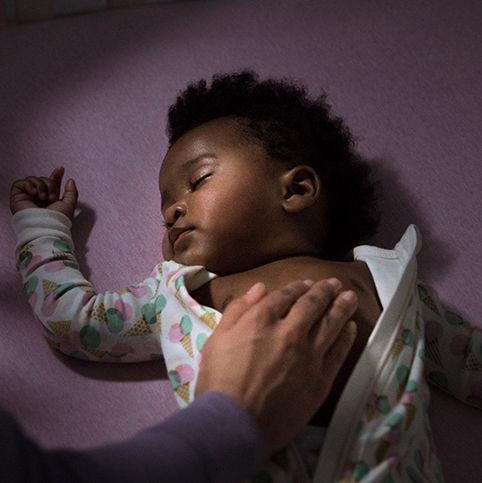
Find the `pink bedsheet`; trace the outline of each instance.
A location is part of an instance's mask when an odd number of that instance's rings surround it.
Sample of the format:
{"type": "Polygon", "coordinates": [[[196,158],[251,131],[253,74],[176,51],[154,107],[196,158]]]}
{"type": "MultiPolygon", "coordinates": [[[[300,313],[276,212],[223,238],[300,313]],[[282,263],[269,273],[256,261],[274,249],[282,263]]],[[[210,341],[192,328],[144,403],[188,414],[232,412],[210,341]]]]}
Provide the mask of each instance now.
{"type": "MultiPolygon", "coordinates": [[[[179,2],[144,9],[122,10],[25,25],[0,31],[0,184],[2,192],[0,250],[0,405],[16,415],[29,434],[48,446],[85,447],[123,438],[168,416],[176,408],[161,362],[128,365],[88,364],[50,351],[29,309],[13,264],[14,239],[10,230],[7,191],[13,179],[31,174],[47,175],[54,166],[64,164],[67,176],[76,178],[80,193],[80,208],[73,232],[82,267],[99,290],[116,289],[145,277],[160,258],[160,207],[156,176],[167,145],[164,131],[167,108],[187,82],[221,72],[250,66],[264,76],[287,76],[305,82],[314,94],[323,86],[336,112],[344,116],[359,138],[360,149],[371,157],[386,188],[383,225],[374,243],[391,248],[409,223],[417,223],[425,239],[420,264],[421,278],[435,285],[448,306],[482,328],[481,206],[480,143],[482,100],[480,89],[481,17],[479,1],[423,0],[409,4],[395,1],[283,2],[213,1],[205,2],[179,2]]],[[[435,435],[447,482],[481,481],[482,414],[435,391],[431,412],[435,435]]]]}

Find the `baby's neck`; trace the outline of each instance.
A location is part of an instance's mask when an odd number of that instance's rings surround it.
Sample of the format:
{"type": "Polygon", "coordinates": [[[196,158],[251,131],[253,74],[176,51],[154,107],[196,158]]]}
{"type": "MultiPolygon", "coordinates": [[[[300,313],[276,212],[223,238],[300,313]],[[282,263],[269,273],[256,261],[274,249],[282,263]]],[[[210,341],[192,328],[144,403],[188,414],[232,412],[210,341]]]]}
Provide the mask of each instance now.
{"type": "Polygon", "coordinates": [[[281,288],[288,283],[297,280],[311,279],[316,280],[333,276],[337,276],[348,284],[350,279],[354,277],[359,278],[359,274],[355,272],[354,263],[357,267],[360,262],[342,262],[324,260],[310,255],[295,255],[271,260],[261,265],[242,271],[219,276],[190,294],[200,303],[212,307],[221,312],[232,299],[242,295],[255,283],[259,281],[263,282],[269,291],[281,288]]]}

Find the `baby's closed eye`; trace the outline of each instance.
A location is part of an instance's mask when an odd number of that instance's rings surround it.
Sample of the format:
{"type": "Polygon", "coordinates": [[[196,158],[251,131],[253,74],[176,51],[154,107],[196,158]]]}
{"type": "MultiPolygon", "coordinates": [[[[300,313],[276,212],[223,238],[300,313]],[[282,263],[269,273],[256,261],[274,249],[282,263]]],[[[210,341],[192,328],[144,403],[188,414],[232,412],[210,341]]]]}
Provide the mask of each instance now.
{"type": "Polygon", "coordinates": [[[198,187],[204,183],[211,175],[211,173],[207,173],[200,176],[192,182],[191,186],[191,190],[195,191],[198,187]]]}

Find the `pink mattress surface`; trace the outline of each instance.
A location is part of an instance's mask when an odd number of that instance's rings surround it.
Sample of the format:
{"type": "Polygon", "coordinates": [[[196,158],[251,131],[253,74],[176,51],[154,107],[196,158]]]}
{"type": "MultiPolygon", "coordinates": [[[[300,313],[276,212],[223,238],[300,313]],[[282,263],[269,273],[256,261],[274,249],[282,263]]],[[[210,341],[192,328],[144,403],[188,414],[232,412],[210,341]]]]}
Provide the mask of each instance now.
{"type": "MultiPolygon", "coordinates": [[[[100,291],[114,290],[145,278],[160,259],[160,202],[157,185],[158,170],[168,144],[164,132],[167,109],[188,82],[248,66],[263,76],[287,77],[305,84],[315,96],[324,88],[335,112],[343,116],[359,139],[359,149],[371,158],[385,189],[382,225],[372,244],[391,248],[411,222],[419,227],[425,240],[420,259],[420,278],[434,285],[448,307],[482,328],[482,251],[482,183],[480,153],[482,110],[481,74],[482,12],[478,1],[423,0],[408,3],[392,0],[321,2],[212,0],[179,2],[92,14],[0,29],[0,187],[2,192],[0,250],[0,406],[17,416],[27,433],[48,447],[87,447],[125,438],[167,417],[176,407],[161,361],[126,365],[85,363],[52,351],[44,340],[38,323],[32,316],[15,269],[14,244],[7,198],[12,180],[30,175],[47,175],[55,165],[65,165],[67,177],[75,177],[81,196],[73,233],[83,272],[100,291]]],[[[433,389],[430,413],[438,451],[448,483],[481,481],[482,413],[433,389]]]]}

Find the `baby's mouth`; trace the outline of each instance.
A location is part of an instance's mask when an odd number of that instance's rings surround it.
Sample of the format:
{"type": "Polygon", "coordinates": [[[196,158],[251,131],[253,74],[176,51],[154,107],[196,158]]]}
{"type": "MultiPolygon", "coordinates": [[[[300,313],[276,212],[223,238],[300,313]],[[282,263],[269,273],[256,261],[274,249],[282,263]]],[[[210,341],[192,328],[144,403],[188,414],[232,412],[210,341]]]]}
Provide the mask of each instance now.
{"type": "Polygon", "coordinates": [[[173,248],[180,248],[180,246],[190,235],[193,231],[193,228],[189,228],[185,227],[187,228],[174,228],[169,231],[169,240],[173,248]]]}

